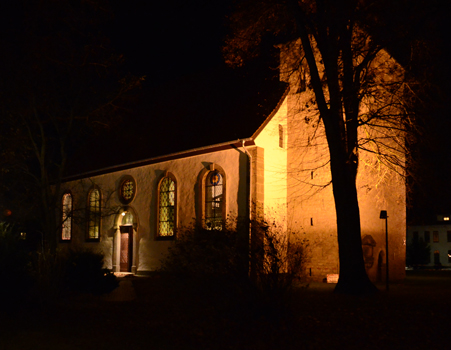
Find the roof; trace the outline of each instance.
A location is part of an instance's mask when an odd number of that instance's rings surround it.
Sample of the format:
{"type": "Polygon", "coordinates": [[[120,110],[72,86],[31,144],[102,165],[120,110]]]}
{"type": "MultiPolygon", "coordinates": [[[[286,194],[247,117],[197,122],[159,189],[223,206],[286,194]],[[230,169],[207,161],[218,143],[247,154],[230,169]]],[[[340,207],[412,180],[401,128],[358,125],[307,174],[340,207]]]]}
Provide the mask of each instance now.
{"type": "Polygon", "coordinates": [[[235,149],[243,146],[250,146],[255,145],[253,139],[249,138],[245,139],[240,139],[222,143],[183,151],[170,154],[147,159],[120,164],[104,168],[94,170],[70,176],[64,178],[64,182],[78,180],[84,178],[96,176],[109,173],[143,166],[187,157],[230,149],[235,149]]]}

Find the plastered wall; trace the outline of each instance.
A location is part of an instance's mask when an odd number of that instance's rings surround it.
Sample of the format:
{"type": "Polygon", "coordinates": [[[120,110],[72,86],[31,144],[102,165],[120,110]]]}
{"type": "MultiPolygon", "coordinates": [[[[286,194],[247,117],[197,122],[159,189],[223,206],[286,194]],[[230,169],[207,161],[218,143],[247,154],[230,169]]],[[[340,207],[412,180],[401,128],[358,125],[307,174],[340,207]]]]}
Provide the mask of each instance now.
{"type": "Polygon", "coordinates": [[[187,157],[181,157],[172,160],[128,169],[85,178],[63,184],[62,191],[68,191],[72,192],[74,212],[72,238],[70,242],[59,244],[62,249],[81,247],[87,247],[104,253],[106,267],[111,269],[117,268],[114,260],[113,243],[122,219],[121,213],[126,210],[134,214],[134,226],[135,242],[133,254],[133,273],[143,273],[158,269],[161,261],[173,241],[169,240],[158,240],[156,236],[157,222],[157,190],[159,182],[166,172],[172,173],[177,181],[177,215],[178,227],[192,225],[202,215],[199,206],[199,175],[212,164],[216,164],[223,169],[226,179],[226,188],[225,213],[232,218],[244,217],[247,212],[246,205],[247,181],[246,177],[247,165],[247,157],[242,149],[231,149],[187,157]],[[95,185],[100,189],[102,197],[102,211],[101,236],[99,242],[86,242],[86,222],[85,217],[88,191],[95,185]],[[123,205],[119,200],[118,189],[124,175],[132,176],[136,182],[137,189],[135,198],[127,205],[123,205]]]}

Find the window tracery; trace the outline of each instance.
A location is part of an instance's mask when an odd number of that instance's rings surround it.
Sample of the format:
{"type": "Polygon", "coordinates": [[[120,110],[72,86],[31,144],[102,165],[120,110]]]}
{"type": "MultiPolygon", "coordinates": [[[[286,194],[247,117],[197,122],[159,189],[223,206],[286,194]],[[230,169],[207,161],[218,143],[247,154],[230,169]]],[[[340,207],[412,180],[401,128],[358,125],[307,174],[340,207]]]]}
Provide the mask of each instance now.
{"type": "Polygon", "coordinates": [[[177,188],[175,178],[169,174],[161,180],[159,187],[158,218],[158,227],[157,229],[159,237],[174,237],[176,228],[176,192],[177,188]]]}

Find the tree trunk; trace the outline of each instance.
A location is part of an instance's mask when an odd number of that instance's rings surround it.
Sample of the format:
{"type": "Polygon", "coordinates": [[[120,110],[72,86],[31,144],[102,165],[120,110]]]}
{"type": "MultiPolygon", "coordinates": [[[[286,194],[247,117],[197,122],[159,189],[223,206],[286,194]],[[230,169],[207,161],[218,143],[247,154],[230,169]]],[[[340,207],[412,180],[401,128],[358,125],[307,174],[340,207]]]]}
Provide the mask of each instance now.
{"type": "Polygon", "coordinates": [[[332,175],[333,191],[335,202],[337,221],[337,231],[339,250],[339,259],[340,263],[339,280],[335,290],[336,293],[357,294],[366,294],[376,292],[377,288],[370,281],[365,270],[362,250],[359,207],[357,197],[357,192],[355,183],[345,164],[333,166],[332,175]]]}
{"type": "MultiPolygon", "coordinates": [[[[339,124],[332,114],[328,114],[324,120],[330,156],[332,182],[336,213],[337,223],[337,233],[339,249],[339,259],[340,265],[339,280],[334,292],[340,293],[353,294],[366,294],[376,292],[377,288],[370,281],[365,270],[361,240],[360,216],[356,184],[357,166],[357,158],[349,157],[354,154],[347,152],[343,139],[340,135],[339,128],[339,124]]],[[[340,114],[338,111],[336,115],[340,119],[340,114]]]]}

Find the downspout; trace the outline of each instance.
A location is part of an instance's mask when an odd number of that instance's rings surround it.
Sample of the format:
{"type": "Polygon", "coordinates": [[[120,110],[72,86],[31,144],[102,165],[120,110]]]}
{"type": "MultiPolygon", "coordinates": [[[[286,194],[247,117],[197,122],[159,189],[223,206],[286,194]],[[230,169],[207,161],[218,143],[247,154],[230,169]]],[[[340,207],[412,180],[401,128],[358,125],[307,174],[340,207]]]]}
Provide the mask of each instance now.
{"type": "Polygon", "coordinates": [[[252,156],[249,152],[245,146],[245,140],[241,140],[242,142],[242,146],[244,150],[248,157],[249,171],[248,191],[248,202],[249,218],[249,222],[253,221],[252,220],[252,184],[251,186],[252,180],[252,156]]]}
{"type": "Polygon", "coordinates": [[[249,267],[248,271],[249,275],[251,274],[252,258],[252,156],[249,152],[245,146],[245,140],[241,140],[242,142],[242,146],[244,150],[248,157],[249,175],[249,179],[247,184],[248,186],[248,208],[249,230],[249,235],[248,239],[249,251],[249,267]]]}

